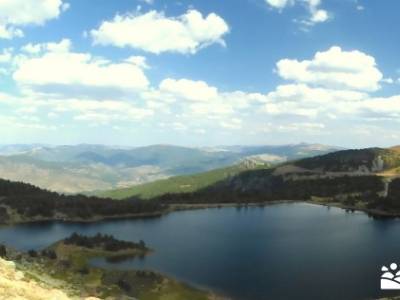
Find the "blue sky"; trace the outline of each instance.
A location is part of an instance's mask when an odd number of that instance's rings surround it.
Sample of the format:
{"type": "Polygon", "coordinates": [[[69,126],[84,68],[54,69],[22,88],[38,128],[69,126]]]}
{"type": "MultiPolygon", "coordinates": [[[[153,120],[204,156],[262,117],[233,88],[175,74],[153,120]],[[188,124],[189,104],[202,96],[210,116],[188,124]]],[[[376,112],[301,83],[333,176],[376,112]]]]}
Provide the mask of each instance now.
{"type": "Polygon", "coordinates": [[[400,4],[397,0],[368,1],[364,0],[196,0],[192,1],[142,0],[43,0],[39,6],[35,0],[8,0],[0,3],[0,129],[3,143],[40,143],[63,144],[88,143],[139,145],[162,143],[198,146],[229,144],[282,144],[304,142],[315,142],[349,147],[388,146],[400,144],[399,124],[400,110],[400,37],[395,29],[400,26],[398,15],[400,4]]]}

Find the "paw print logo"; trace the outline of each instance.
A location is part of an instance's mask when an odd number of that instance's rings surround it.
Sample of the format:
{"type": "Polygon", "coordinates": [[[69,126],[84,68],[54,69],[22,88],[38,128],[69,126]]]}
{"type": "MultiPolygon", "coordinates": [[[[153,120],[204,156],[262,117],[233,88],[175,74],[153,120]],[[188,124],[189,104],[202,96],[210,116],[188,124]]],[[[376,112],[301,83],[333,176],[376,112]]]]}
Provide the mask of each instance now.
{"type": "Polygon", "coordinates": [[[384,273],[381,275],[381,290],[400,290],[400,270],[397,264],[395,263],[391,263],[389,267],[383,266],[380,270],[384,273]]]}

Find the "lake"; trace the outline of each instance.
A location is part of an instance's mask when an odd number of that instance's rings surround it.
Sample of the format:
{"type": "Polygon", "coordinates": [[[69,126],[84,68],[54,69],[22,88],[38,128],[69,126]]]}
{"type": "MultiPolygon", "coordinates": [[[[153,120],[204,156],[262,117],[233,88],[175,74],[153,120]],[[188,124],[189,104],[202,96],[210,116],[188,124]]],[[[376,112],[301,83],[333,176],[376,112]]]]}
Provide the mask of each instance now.
{"type": "Polygon", "coordinates": [[[155,252],[143,259],[133,259],[115,264],[108,264],[105,260],[97,259],[92,262],[96,265],[124,269],[137,268],[155,270],[198,287],[208,289],[234,299],[252,300],[271,299],[369,299],[382,297],[394,294],[379,290],[380,267],[395,262],[400,263],[400,220],[375,220],[360,212],[350,213],[338,208],[331,208],[304,203],[287,203],[262,207],[206,209],[171,213],[160,218],[133,220],[115,220],[89,224],[51,222],[21,225],[0,229],[0,243],[5,243],[21,250],[39,249],[68,236],[74,231],[91,236],[98,232],[111,234],[120,239],[136,241],[144,240],[155,252]]]}

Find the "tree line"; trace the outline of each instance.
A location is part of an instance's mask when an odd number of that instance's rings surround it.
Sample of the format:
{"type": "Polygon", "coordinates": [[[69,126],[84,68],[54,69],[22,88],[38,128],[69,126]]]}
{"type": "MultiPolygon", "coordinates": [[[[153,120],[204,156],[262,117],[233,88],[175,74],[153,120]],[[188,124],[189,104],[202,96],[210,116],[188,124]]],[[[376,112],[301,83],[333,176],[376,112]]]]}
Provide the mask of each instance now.
{"type": "Polygon", "coordinates": [[[146,250],[147,248],[145,242],[141,240],[137,243],[128,241],[119,240],[110,235],[98,233],[94,236],[87,236],[81,235],[75,232],[69,237],[63,240],[64,244],[69,245],[73,245],[87,248],[92,249],[97,248],[95,249],[100,249],[108,251],[119,251],[124,250],[135,249],[146,250]]]}
{"type": "Polygon", "coordinates": [[[98,216],[105,217],[121,216],[135,214],[141,214],[161,212],[167,207],[158,201],[142,201],[136,198],[120,201],[115,201],[110,199],[81,195],[65,195],[44,190],[25,183],[15,182],[0,179],[0,223],[6,221],[9,217],[4,205],[16,211],[18,214],[27,218],[42,217],[51,219],[57,214],[62,214],[68,219],[80,218],[81,219],[87,219],[98,216]]]}

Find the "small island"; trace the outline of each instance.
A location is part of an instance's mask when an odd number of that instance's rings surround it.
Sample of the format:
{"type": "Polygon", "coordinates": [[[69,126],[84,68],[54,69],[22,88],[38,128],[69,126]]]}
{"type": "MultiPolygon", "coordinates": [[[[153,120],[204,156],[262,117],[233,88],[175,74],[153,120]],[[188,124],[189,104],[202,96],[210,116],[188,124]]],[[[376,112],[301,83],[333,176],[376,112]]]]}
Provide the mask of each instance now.
{"type": "Polygon", "coordinates": [[[90,265],[90,259],[97,257],[116,259],[135,257],[143,257],[151,253],[151,249],[147,247],[144,241],[135,242],[119,240],[112,236],[99,233],[93,236],[85,236],[74,232],[72,235],[40,251],[31,250],[25,253],[0,245],[0,257],[8,261],[13,261],[19,271],[23,272],[25,277],[50,288],[56,288],[66,293],[69,297],[74,298],[96,297],[100,299],[139,299],[143,300],[168,299],[216,300],[221,298],[211,293],[193,288],[156,272],[148,270],[134,270],[124,271],[94,267],[90,265]]]}
{"type": "Polygon", "coordinates": [[[103,234],[99,233],[94,236],[90,237],[73,233],[71,236],[63,240],[57,244],[56,248],[58,251],[61,246],[65,248],[69,248],[78,251],[82,251],[88,253],[92,255],[96,255],[105,257],[112,256],[143,256],[149,253],[150,249],[146,246],[145,242],[141,240],[137,243],[128,241],[119,240],[110,235],[103,234]]]}

